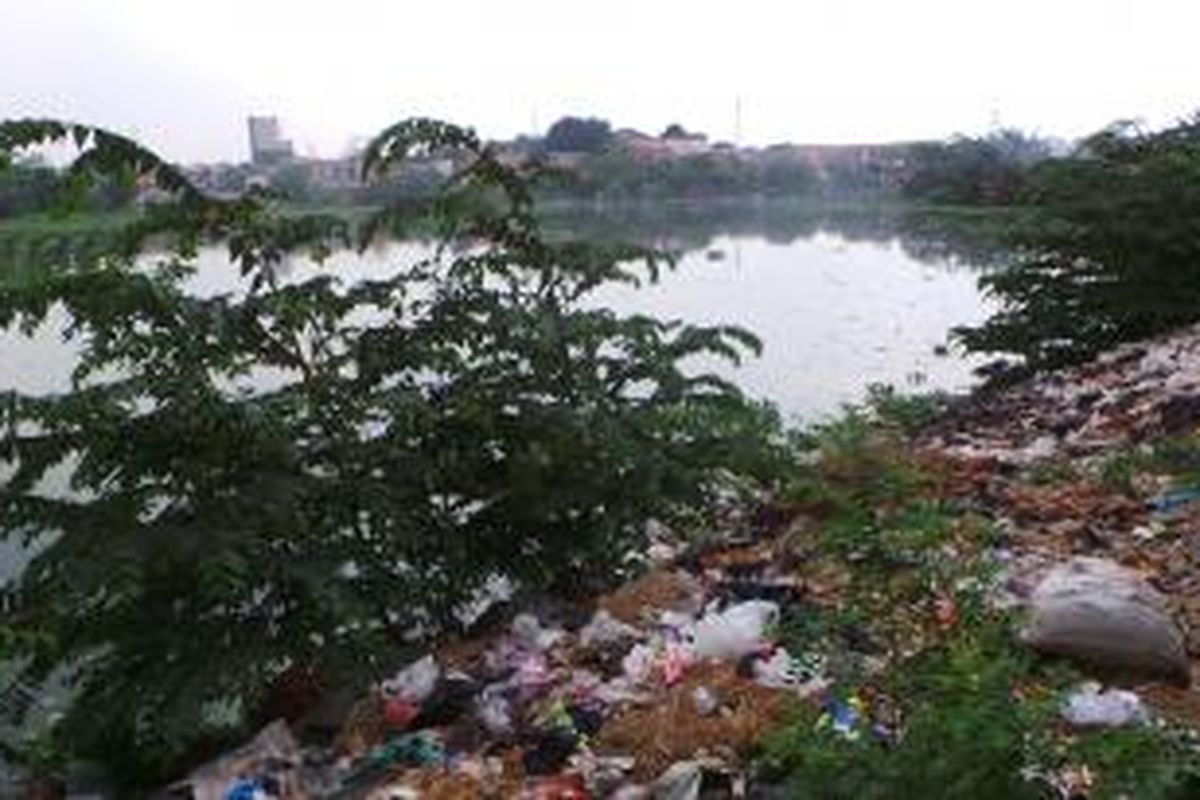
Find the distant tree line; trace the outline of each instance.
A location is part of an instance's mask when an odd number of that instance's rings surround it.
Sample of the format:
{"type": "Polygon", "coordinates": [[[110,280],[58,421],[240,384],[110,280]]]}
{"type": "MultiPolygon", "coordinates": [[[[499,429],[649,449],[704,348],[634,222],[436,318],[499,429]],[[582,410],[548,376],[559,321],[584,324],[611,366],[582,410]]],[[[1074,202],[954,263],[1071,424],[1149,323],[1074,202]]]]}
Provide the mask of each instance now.
{"type": "Polygon", "coordinates": [[[580,118],[567,116],[558,120],[550,126],[542,142],[544,150],[550,152],[570,152],[599,153],[608,148],[614,138],[611,124],[605,120],[594,118],[580,118]]]}
{"type": "Polygon", "coordinates": [[[718,153],[699,154],[668,159],[640,160],[625,152],[614,150],[591,157],[578,163],[565,178],[542,189],[545,195],[575,197],[598,200],[621,200],[683,198],[704,198],[758,194],[774,196],[792,195],[809,196],[817,189],[817,177],[808,165],[795,161],[753,162],[718,153]]]}
{"type": "Polygon", "coordinates": [[[7,169],[0,169],[0,220],[30,214],[41,213],[62,207],[65,200],[68,206],[96,211],[111,211],[128,205],[135,197],[135,188],[131,183],[111,178],[86,186],[65,176],[58,170],[36,160],[26,160],[11,164],[7,169]]]}
{"type": "Polygon", "coordinates": [[[1029,167],[1051,156],[1049,145],[1043,140],[1014,130],[1002,130],[980,138],[960,136],[945,142],[916,143],[908,148],[901,192],[906,198],[938,204],[969,205],[1013,205],[1021,202],[1028,186],[1029,167]]]}
{"type": "Polygon", "coordinates": [[[984,277],[985,288],[1001,302],[1001,310],[982,325],[958,331],[961,341],[972,350],[1010,355],[997,374],[1014,377],[1083,361],[1121,342],[1138,340],[1200,321],[1200,116],[1158,131],[1145,131],[1127,123],[1117,124],[1085,140],[1070,157],[1040,161],[1023,172],[1020,201],[1026,208],[1024,222],[1012,228],[1009,237],[1015,253],[1011,267],[984,277]]]}

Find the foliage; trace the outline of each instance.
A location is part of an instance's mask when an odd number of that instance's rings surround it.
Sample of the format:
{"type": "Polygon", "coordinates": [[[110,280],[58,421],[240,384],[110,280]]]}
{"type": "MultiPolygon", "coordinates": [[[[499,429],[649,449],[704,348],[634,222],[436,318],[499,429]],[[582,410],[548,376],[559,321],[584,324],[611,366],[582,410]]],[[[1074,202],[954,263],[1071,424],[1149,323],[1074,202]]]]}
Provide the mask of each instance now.
{"type": "Polygon", "coordinates": [[[43,211],[52,206],[58,192],[58,183],[55,171],[49,167],[29,163],[23,164],[17,163],[0,172],[0,219],[43,211]]]}
{"type": "MultiPolygon", "coordinates": [[[[833,705],[859,701],[862,716],[849,732],[837,730],[821,708],[805,707],[765,741],[767,776],[785,783],[789,797],[835,800],[839,798],[1057,798],[1064,770],[1086,765],[1096,777],[1095,797],[1191,798],[1200,786],[1200,760],[1193,735],[1162,722],[1131,729],[1104,730],[1067,735],[1058,723],[1059,704],[1080,676],[1061,663],[1043,660],[1014,639],[1015,619],[990,609],[984,596],[993,579],[983,554],[991,530],[987,523],[937,500],[932,481],[914,462],[899,428],[887,418],[853,409],[817,430],[810,443],[820,453],[811,472],[794,488],[792,497],[819,515],[819,526],[806,551],[806,561],[822,564],[820,573],[842,575],[837,602],[809,603],[785,613],[780,632],[789,652],[822,655],[825,675],[837,681],[833,705]],[[886,670],[865,668],[868,659],[886,659],[886,670]]],[[[886,407],[899,399],[876,393],[886,407]]]]}
{"type": "Polygon", "coordinates": [[[613,201],[676,198],[714,198],[760,194],[775,197],[802,197],[814,194],[817,188],[816,176],[808,165],[793,159],[750,160],[718,152],[666,158],[644,159],[615,148],[582,160],[575,168],[572,180],[546,189],[546,194],[576,198],[580,197],[613,201]]]}
{"type": "Polygon", "coordinates": [[[1026,166],[1049,156],[1045,143],[1014,130],[1002,130],[983,138],[958,137],[944,143],[920,143],[912,146],[907,155],[908,164],[901,192],[909,198],[940,204],[965,204],[1004,205],[1018,202],[1024,189],[1026,166]]]}
{"type": "Polygon", "coordinates": [[[916,146],[912,152],[914,163],[904,186],[905,193],[911,198],[951,205],[1009,205],[1022,202],[1030,166],[1050,158],[1050,151],[1046,142],[1013,129],[1003,129],[981,138],[957,137],[945,143],[916,146]]]}
{"type": "Polygon", "coordinates": [[[355,230],[339,218],[282,215],[270,197],[252,195],[228,202],[200,195],[179,173],[133,142],[93,129],[45,121],[0,125],[4,150],[72,137],[84,148],[68,174],[132,172],[152,179],[175,199],[132,224],[96,258],[48,261],[41,280],[0,283],[0,327],[29,331],[61,307],[81,355],[70,392],[46,396],[9,392],[0,408],[0,458],[16,467],[0,490],[0,534],[34,545],[37,555],[4,597],[14,633],[37,633],[32,679],[69,663],[80,694],[58,732],[74,752],[104,757],[128,779],[156,781],[197,744],[237,731],[214,722],[222,708],[247,725],[275,680],[296,666],[323,676],[374,676],[394,668],[422,639],[457,625],[459,608],[497,574],[528,590],[582,591],[619,576],[618,563],[643,541],[644,523],[705,502],[707,479],[716,469],[765,469],[773,423],[723,380],[685,372],[680,363],[700,353],[736,359],[759,346],[751,335],[730,327],[703,328],[589,307],[587,295],[608,281],[638,281],[666,265],[658,255],[636,248],[547,241],[533,214],[528,186],[467,129],[414,119],[381,132],[365,154],[365,174],[381,179],[410,156],[453,148],[471,158],[435,197],[397,203],[355,230]],[[319,268],[286,278],[276,269],[294,252],[314,255],[415,229],[437,232],[441,245],[383,275],[352,281],[319,268]],[[224,241],[241,277],[236,292],[201,297],[186,291],[198,242],[224,241]],[[71,494],[41,492],[42,478],[56,464],[70,471],[71,494]],[[164,250],[137,259],[149,237],[164,250]]]}
{"type": "Polygon", "coordinates": [[[679,123],[671,123],[665,128],[661,134],[661,138],[665,139],[680,138],[686,138],[692,135],[679,123]]]}
{"type": "Polygon", "coordinates": [[[1081,737],[1067,748],[1068,758],[1077,763],[1086,763],[1101,776],[1096,797],[1100,800],[1119,800],[1127,797],[1148,798],[1152,800],[1184,800],[1195,797],[1200,793],[1200,760],[1195,733],[1159,720],[1153,726],[1111,730],[1081,737]]]}
{"type": "Polygon", "coordinates": [[[789,777],[790,796],[823,800],[881,798],[1042,798],[1047,795],[1022,776],[1022,768],[1031,761],[1032,750],[1042,743],[1029,741],[1028,732],[1042,726],[1053,711],[1044,703],[1013,703],[1012,690],[1029,669],[1020,652],[1004,645],[1005,628],[994,622],[979,630],[965,631],[952,640],[911,660],[888,679],[882,691],[902,703],[903,729],[896,744],[890,747],[866,732],[852,740],[817,725],[814,714],[805,714],[775,735],[768,750],[789,777]]]}
{"type": "Polygon", "coordinates": [[[1124,126],[1109,129],[1089,139],[1076,157],[1043,162],[1030,171],[1028,197],[1037,215],[1012,235],[1019,249],[1010,268],[986,276],[981,283],[1001,303],[1001,310],[980,326],[957,330],[957,336],[969,350],[1017,355],[1016,376],[1086,360],[1120,342],[1145,338],[1200,320],[1200,282],[1196,274],[1200,253],[1200,122],[1189,121],[1152,134],[1124,126]]]}
{"type": "Polygon", "coordinates": [[[543,140],[543,147],[550,152],[569,152],[596,153],[606,149],[613,137],[611,126],[606,120],[594,118],[581,118],[568,116],[558,120],[550,126],[543,140]]]}
{"type": "Polygon", "coordinates": [[[1039,662],[1011,639],[1009,621],[992,616],[961,627],[950,638],[904,662],[879,683],[854,693],[895,698],[901,724],[893,739],[882,740],[863,729],[852,739],[817,724],[818,711],[805,711],[769,738],[766,749],[775,769],[787,777],[791,796],[799,798],[957,798],[1049,800],[1062,795],[1052,787],[1060,770],[1086,764],[1097,780],[1093,798],[1133,797],[1184,800],[1200,789],[1200,764],[1194,740],[1167,723],[1124,729],[1099,730],[1068,737],[1060,736],[1056,722],[1058,706],[1075,677],[1071,672],[1039,662]]]}
{"type": "Polygon", "coordinates": [[[905,436],[914,436],[937,419],[945,411],[948,398],[942,393],[910,394],[899,394],[893,386],[883,384],[870,384],[868,388],[867,404],[882,424],[896,429],[905,436]]]}
{"type": "Polygon", "coordinates": [[[88,187],[66,180],[57,170],[33,160],[15,162],[7,169],[0,169],[0,221],[34,214],[61,210],[65,199],[70,198],[72,207],[94,212],[110,211],[128,206],[133,201],[134,187],[120,177],[99,181],[88,187]]]}
{"type": "Polygon", "coordinates": [[[1162,438],[1113,452],[1096,464],[1097,475],[1105,485],[1132,496],[1137,494],[1138,487],[1135,480],[1139,474],[1148,472],[1157,477],[1166,475],[1174,489],[1200,489],[1200,438],[1193,434],[1186,434],[1162,438]]]}

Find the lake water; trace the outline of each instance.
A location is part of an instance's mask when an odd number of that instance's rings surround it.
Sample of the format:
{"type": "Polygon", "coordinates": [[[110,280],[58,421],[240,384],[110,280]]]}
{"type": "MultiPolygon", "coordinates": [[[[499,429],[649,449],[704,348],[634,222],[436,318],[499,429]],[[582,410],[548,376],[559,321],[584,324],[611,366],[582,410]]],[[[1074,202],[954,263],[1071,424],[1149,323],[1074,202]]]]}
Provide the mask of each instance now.
{"type": "Polygon", "coordinates": [[[925,263],[907,254],[897,241],[853,242],[834,232],[823,232],[785,244],[745,235],[716,237],[705,250],[688,252],[677,267],[656,285],[640,289],[621,287],[604,291],[604,301],[616,308],[709,324],[733,323],[757,333],[764,345],[762,356],[722,371],[752,395],[773,401],[788,418],[800,423],[816,421],[838,411],[843,404],[861,401],[870,383],[883,383],[912,390],[963,390],[973,385],[972,370],[980,362],[960,355],[936,355],[952,326],[981,322],[990,310],[976,287],[978,272],[955,262],[925,263]]]}
{"type": "MultiPolygon", "coordinates": [[[[763,356],[722,372],[753,395],[773,401],[791,421],[813,422],[861,398],[871,382],[916,390],[964,390],[973,384],[971,370],[981,362],[958,353],[936,355],[953,326],[981,322],[992,310],[976,286],[984,256],[964,244],[942,235],[915,235],[896,215],[861,213],[834,215],[797,211],[791,216],[777,209],[768,214],[693,212],[671,216],[573,216],[561,224],[595,238],[622,237],[682,253],[677,268],[664,273],[657,284],[635,288],[622,285],[600,290],[594,301],[617,309],[706,324],[736,324],[755,332],[764,342],[763,356]]],[[[75,350],[62,342],[60,318],[30,338],[0,332],[0,387],[47,393],[67,387],[75,350]]],[[[420,246],[395,245],[361,255],[341,254],[320,268],[300,260],[289,267],[291,277],[302,278],[320,269],[336,271],[348,280],[379,274],[421,254],[420,246]]],[[[202,294],[231,290],[237,279],[221,248],[202,251],[192,288],[202,294]]]]}
{"type": "MultiPolygon", "coordinates": [[[[634,215],[616,219],[589,214],[558,224],[600,238],[616,236],[682,252],[679,264],[656,284],[637,289],[624,286],[603,289],[594,300],[624,312],[639,312],[700,323],[738,324],[756,333],[764,341],[764,354],[738,368],[722,366],[721,371],[752,395],[774,402],[791,422],[814,422],[863,397],[869,384],[884,383],[912,391],[967,389],[978,361],[956,353],[936,355],[953,326],[981,322],[991,310],[976,286],[986,254],[953,237],[917,232],[888,214],[731,214],[634,215]]],[[[75,348],[63,342],[61,316],[29,337],[0,333],[0,390],[14,388],[29,392],[54,392],[68,386],[75,348]]],[[[334,270],[349,280],[382,272],[423,252],[417,245],[394,245],[360,256],[343,253],[321,267],[300,261],[288,267],[290,277],[301,278],[319,269],[334,270]]],[[[235,272],[219,248],[202,252],[191,288],[202,294],[226,291],[235,285],[235,272]]],[[[0,542],[0,581],[16,567],[14,543],[0,542]]],[[[61,475],[44,488],[51,492],[66,491],[61,475]]]]}

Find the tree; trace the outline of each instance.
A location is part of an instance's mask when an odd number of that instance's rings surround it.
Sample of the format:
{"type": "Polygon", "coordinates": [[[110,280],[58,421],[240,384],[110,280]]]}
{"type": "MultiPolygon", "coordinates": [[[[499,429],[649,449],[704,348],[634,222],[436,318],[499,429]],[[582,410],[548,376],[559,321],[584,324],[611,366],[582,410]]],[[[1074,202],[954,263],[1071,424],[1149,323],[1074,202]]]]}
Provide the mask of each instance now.
{"type": "Polygon", "coordinates": [[[687,138],[691,136],[681,124],[677,123],[672,123],[666,127],[660,137],[664,139],[681,138],[687,138]]]}
{"type": "Polygon", "coordinates": [[[560,119],[550,126],[542,144],[548,152],[569,152],[598,153],[604,150],[612,140],[612,132],[610,124],[605,120],[594,118],[580,118],[567,116],[560,119]]]}
{"type": "Polygon", "coordinates": [[[929,202],[949,204],[985,204],[998,205],[1015,203],[1024,189],[1027,167],[1050,156],[1045,142],[1017,131],[1005,129],[983,138],[957,137],[947,142],[930,142],[913,145],[907,153],[908,164],[902,190],[909,197],[929,202]]]}
{"type": "Polygon", "coordinates": [[[958,330],[959,339],[971,350],[1017,355],[1016,376],[1082,361],[1121,342],[1141,339],[1200,320],[1200,123],[1194,119],[1153,134],[1122,125],[1102,131],[1086,141],[1075,158],[1044,161],[1030,171],[1025,199],[1034,215],[1011,236],[1017,254],[1010,268],[984,276],[983,285],[1001,302],[1001,310],[980,326],[958,330]]]}
{"type": "Polygon", "coordinates": [[[82,353],[71,391],[50,397],[11,393],[0,403],[0,458],[13,470],[0,485],[0,535],[34,543],[38,553],[4,595],[10,638],[34,680],[68,664],[80,694],[57,731],[73,752],[105,759],[128,779],[158,780],[200,743],[242,731],[272,686],[290,671],[364,680],[392,671],[429,637],[455,628],[459,611],[488,581],[503,574],[523,592],[587,590],[617,578],[626,554],[644,544],[645,522],[704,504],[716,470],[755,470],[773,424],[724,380],[685,372],[680,362],[705,353],[736,359],[758,343],[744,331],[622,316],[585,301],[608,281],[634,281],[664,266],[658,255],[636,248],[546,240],[535,218],[528,186],[470,131],[428,120],[409,120],[383,131],[366,150],[364,173],[381,180],[410,153],[451,147],[470,155],[467,165],[436,196],[399,202],[353,230],[339,218],[283,215],[270,199],[255,194],[229,201],[205,197],[160,158],[127,139],[83,126],[27,121],[0,125],[0,153],[45,141],[76,140],[84,149],[70,170],[77,177],[132,169],[175,197],[132,226],[102,257],[55,264],[40,281],[0,284],[0,328],[28,330],[57,305],[67,312],[82,353]],[[288,283],[275,269],[290,252],[322,253],[413,231],[436,231],[442,244],[383,277],[344,284],[333,273],[288,283]],[[237,293],[194,297],[184,288],[200,241],[225,241],[242,279],[237,293]],[[56,463],[69,465],[75,495],[59,500],[38,494],[38,479],[56,463]],[[151,267],[134,259],[151,238],[160,248],[151,267]]]}
{"type": "Polygon", "coordinates": [[[298,204],[311,203],[317,193],[308,167],[301,162],[288,162],[276,169],[270,180],[271,186],[291,201],[298,204]]]}
{"type": "Polygon", "coordinates": [[[52,206],[59,193],[59,184],[55,171],[50,167],[34,163],[16,163],[6,170],[0,172],[0,219],[46,210],[52,206]]]}

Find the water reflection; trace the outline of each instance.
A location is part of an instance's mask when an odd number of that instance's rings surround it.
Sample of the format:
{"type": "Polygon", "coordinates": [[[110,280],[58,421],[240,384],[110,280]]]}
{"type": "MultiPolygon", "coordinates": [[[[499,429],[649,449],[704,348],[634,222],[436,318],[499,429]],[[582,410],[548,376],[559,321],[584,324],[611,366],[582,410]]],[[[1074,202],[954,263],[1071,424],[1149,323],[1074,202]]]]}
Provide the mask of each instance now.
{"type": "MultiPolygon", "coordinates": [[[[990,311],[976,286],[977,273],[1003,259],[1003,251],[984,226],[949,217],[886,206],[819,206],[791,203],[661,203],[645,206],[552,208],[544,213],[553,235],[641,243],[682,253],[678,267],[649,288],[608,287],[594,300],[623,312],[642,312],[701,323],[742,325],[758,334],[766,344],[763,357],[726,374],[756,396],[773,401],[793,420],[812,421],[862,397],[869,383],[956,390],[971,386],[974,361],[959,354],[938,356],[950,327],[981,322],[990,311]]],[[[61,340],[65,320],[53,318],[32,337],[0,333],[0,387],[47,393],[67,388],[75,350],[61,340]]],[[[388,272],[429,254],[421,243],[391,243],[360,254],[340,253],[321,266],[300,258],[285,266],[289,279],[299,279],[329,269],[349,281],[388,272]]],[[[90,233],[75,242],[6,239],[0,226],[0,251],[19,263],[5,275],[10,279],[28,279],[51,264],[105,244],[101,234],[90,233]]],[[[189,290],[204,295],[237,290],[240,280],[220,247],[203,248],[189,290]]]]}
{"type": "Polygon", "coordinates": [[[889,204],[834,205],[779,201],[756,201],[742,199],[725,202],[629,204],[619,206],[563,207],[547,209],[544,213],[547,224],[552,231],[604,241],[635,241],[646,245],[681,251],[709,249],[716,237],[755,237],[773,244],[785,245],[824,234],[834,235],[852,244],[897,245],[907,258],[945,268],[960,266],[983,269],[1001,264],[1008,252],[1000,233],[1002,219],[983,213],[954,213],[889,204]]]}

